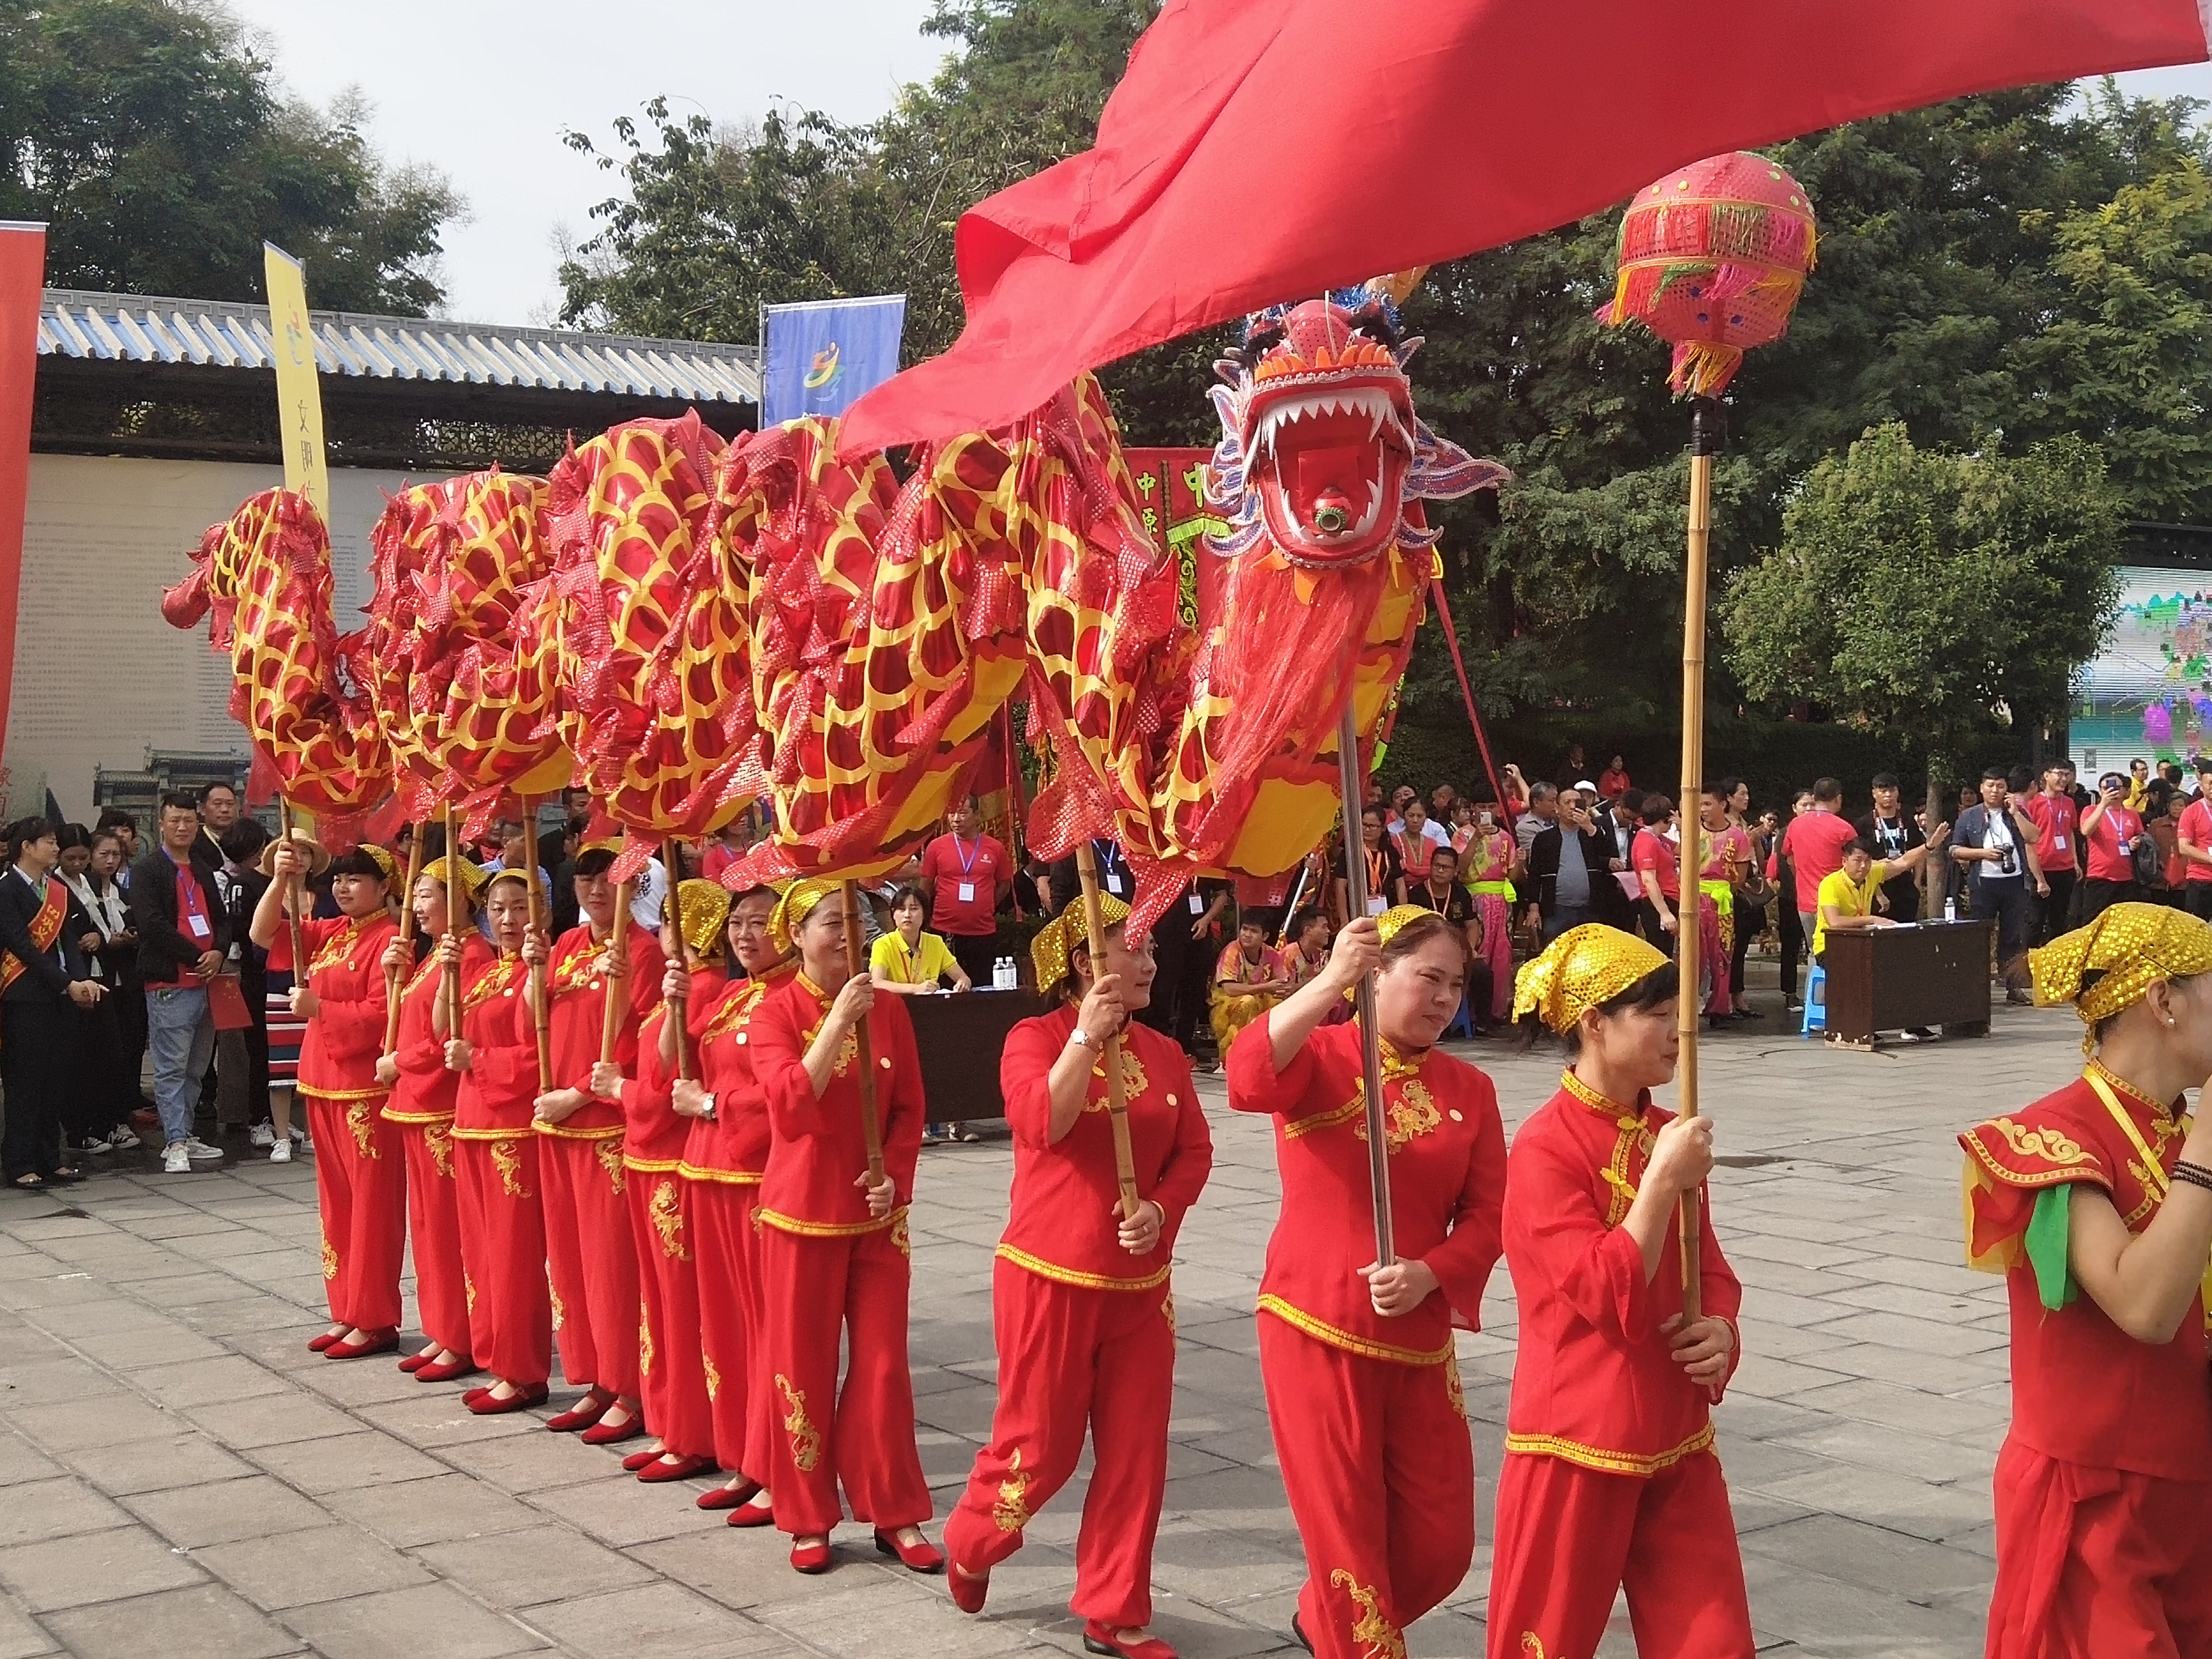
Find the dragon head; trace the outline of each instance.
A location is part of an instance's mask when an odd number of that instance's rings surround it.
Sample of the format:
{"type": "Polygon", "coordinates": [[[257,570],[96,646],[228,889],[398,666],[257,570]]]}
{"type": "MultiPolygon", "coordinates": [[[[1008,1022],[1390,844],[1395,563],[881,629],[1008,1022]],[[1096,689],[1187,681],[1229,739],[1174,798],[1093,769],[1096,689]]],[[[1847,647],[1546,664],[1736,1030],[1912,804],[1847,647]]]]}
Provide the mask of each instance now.
{"type": "Polygon", "coordinates": [[[1392,545],[1407,550],[1431,545],[1437,535],[1407,510],[1414,500],[1449,497],[1493,483],[1504,474],[1431,434],[1415,416],[1406,366],[1421,341],[1401,337],[1397,305],[1386,283],[1255,313],[1246,319],[1241,351],[1216,366],[1224,383],[1212,392],[1224,431],[1215,453],[1210,497],[1231,527],[1211,544],[1217,554],[1239,554],[1264,539],[1293,565],[1315,571],[1364,565],[1392,545]]]}

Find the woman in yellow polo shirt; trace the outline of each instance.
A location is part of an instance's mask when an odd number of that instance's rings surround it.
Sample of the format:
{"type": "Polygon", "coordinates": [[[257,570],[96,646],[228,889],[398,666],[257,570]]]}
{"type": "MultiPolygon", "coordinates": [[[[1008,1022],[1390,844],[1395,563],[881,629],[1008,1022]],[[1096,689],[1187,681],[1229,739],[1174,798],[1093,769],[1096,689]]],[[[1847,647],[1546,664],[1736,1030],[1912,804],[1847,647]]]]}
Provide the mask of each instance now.
{"type": "MultiPolygon", "coordinates": [[[[955,992],[969,992],[973,985],[942,937],[922,929],[927,910],[919,888],[908,884],[897,890],[891,907],[896,930],[876,939],[869,960],[870,977],[875,988],[901,996],[933,995],[944,989],[943,980],[949,975],[955,992]]],[[[957,1130],[950,1124],[925,1124],[924,1140],[979,1141],[981,1137],[963,1123],[957,1130]]]]}

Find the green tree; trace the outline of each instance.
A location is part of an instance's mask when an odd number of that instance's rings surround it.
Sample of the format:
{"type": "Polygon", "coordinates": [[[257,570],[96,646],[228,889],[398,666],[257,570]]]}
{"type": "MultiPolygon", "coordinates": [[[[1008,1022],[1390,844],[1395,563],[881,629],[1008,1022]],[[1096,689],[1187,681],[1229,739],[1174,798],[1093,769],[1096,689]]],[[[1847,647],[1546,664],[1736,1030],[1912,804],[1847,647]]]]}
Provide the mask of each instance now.
{"type": "Polygon", "coordinates": [[[326,112],[279,99],[270,64],[253,55],[228,14],[194,0],[0,0],[0,216],[48,221],[47,280],[57,286],[237,301],[262,292],[262,240],[272,240],[308,261],[311,297],[318,307],[424,315],[444,298],[436,271],[440,227],[460,211],[459,198],[434,171],[386,167],[367,143],[358,99],[342,99],[326,112]]]}
{"type": "Polygon", "coordinates": [[[1930,823],[1941,817],[1940,783],[1958,777],[2000,728],[2062,719],[2072,665],[2094,655],[2108,634],[2117,609],[2119,501],[2096,448],[2071,434],[2033,446],[2021,457],[1967,454],[1915,447],[1902,422],[1891,422],[1813,466],[1785,513],[1781,544],[1732,577],[1721,605],[1730,666],[1753,696],[1821,703],[1848,720],[1887,733],[1929,757],[1930,823]]]}

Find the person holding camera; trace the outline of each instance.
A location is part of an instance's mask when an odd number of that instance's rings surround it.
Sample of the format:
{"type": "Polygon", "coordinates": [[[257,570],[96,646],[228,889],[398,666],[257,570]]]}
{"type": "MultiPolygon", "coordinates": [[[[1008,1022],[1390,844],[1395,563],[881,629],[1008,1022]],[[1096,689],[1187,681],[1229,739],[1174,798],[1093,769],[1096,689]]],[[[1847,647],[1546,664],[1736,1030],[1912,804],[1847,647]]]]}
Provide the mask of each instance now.
{"type": "MultiPolygon", "coordinates": [[[[1996,921],[1998,927],[1998,964],[2010,1004],[2029,1004],[2025,962],[2036,898],[2048,896],[2049,888],[2036,851],[2036,827],[2008,799],[2012,789],[2006,769],[1993,766],[1983,775],[1978,804],[1962,811],[1954,828],[1950,857],[1966,870],[1972,919],[1996,921]]],[[[2022,787],[2033,778],[2023,767],[2022,787]]]]}

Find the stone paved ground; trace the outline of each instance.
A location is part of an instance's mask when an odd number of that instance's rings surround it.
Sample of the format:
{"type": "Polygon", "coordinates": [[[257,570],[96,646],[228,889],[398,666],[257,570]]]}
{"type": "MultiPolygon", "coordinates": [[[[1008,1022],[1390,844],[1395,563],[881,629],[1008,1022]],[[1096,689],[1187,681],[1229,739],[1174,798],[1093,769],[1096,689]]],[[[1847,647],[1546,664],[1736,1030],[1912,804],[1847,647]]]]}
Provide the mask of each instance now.
{"type": "MultiPolygon", "coordinates": [[[[1065,1614],[1080,1480],[1034,1523],[1025,1552],[996,1574],[985,1619],[959,1616],[942,1585],[884,1565],[848,1527],[836,1572],[814,1579],[791,1573],[775,1534],[729,1530],[680,1490],[642,1486],[613,1469],[613,1455],[544,1431],[535,1416],[480,1419],[381,1360],[330,1364],[302,1347],[322,1322],[312,1167],[254,1163],[179,1178],[134,1166],[53,1198],[0,1197],[0,1659],[67,1650],[93,1659],[246,1659],[313,1650],[338,1659],[475,1659],[539,1649],[606,1659],[755,1656],[981,1656],[1080,1652],[1079,1629],[1065,1614]]],[[[1719,1227],[1745,1284],[1747,1358],[1719,1422],[1763,1651],[1839,1656],[1978,1655],[1990,1571],[1990,1471],[2007,1415],[2002,1287],[1960,1265],[1954,1127],[1972,1116],[2054,1087],[2079,1061],[2070,1016],[1998,1008],[1992,1038],[1869,1055],[1825,1051],[1791,1035],[1735,1032],[1705,1045],[1705,1094],[1733,1165],[1716,1173],[1719,1227]]],[[[1170,1480],[1156,1568],[1159,1630],[1194,1659],[1284,1652],[1300,1566],[1262,1411],[1252,1305],[1277,1191],[1266,1126],[1231,1117],[1209,1086],[1219,1164],[1185,1231],[1175,1282],[1182,1339],[1170,1480]]],[[[914,1355],[922,1452],[943,1514],[988,1422],[994,1395],[988,1284],[1011,1160],[1002,1143],[929,1150],[915,1209],[914,1355]]],[[[1416,1656],[1481,1652],[1490,1518],[1515,1334],[1510,1289],[1500,1269],[1480,1334],[1460,1339],[1480,1474],[1481,1550],[1458,1595],[1408,1633],[1416,1656]]],[[[1485,1045],[1510,1127],[1553,1090],[1557,1058],[1485,1045]]],[[[1621,1613],[1604,1652],[1633,1651],[1621,1613]]]]}

